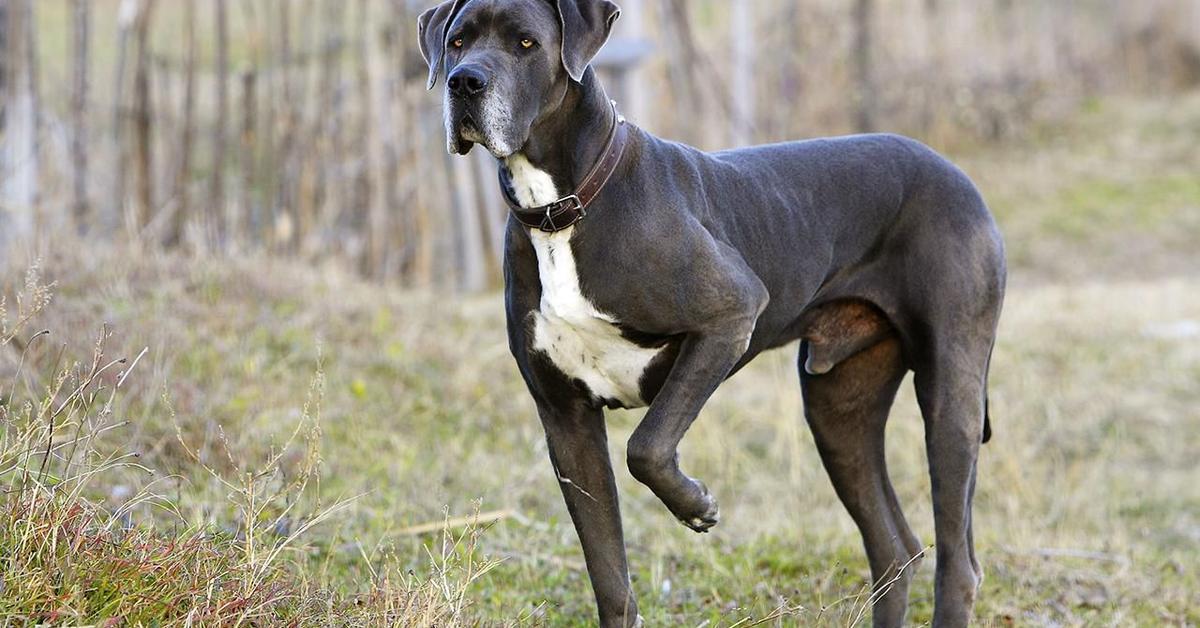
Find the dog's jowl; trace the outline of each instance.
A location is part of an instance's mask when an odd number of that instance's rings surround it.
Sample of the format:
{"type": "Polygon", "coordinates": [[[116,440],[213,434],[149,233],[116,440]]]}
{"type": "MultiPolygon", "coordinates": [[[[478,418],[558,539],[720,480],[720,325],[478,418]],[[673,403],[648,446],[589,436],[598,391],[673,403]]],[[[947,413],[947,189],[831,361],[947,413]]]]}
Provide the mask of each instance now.
{"type": "Polygon", "coordinates": [[[926,430],[936,537],[934,626],[967,625],[982,575],[973,546],[971,507],[979,446],[990,432],[986,410],[987,373],[1005,286],[1003,243],[989,211],[970,179],[948,161],[916,141],[894,135],[865,135],[787,143],[710,153],[656,138],[620,116],[588,64],[607,39],[620,9],[608,0],[450,0],[424,12],[419,21],[420,48],[429,65],[430,88],[443,80],[447,147],[464,155],[477,144],[497,158],[498,184],[510,207],[505,246],[505,300],[510,347],[546,430],[552,467],[579,535],[603,626],[634,626],[642,622],[630,580],[603,415],[605,407],[648,407],[626,448],[629,468],[685,526],[702,533],[718,523],[718,503],[702,482],[682,473],[676,448],[711,394],[723,381],[764,350],[801,340],[797,368],[807,419],[836,492],[861,532],[875,585],[874,625],[901,626],[920,544],[908,525],[886,472],[883,435],[891,403],[906,372],[911,371],[926,430]]]}

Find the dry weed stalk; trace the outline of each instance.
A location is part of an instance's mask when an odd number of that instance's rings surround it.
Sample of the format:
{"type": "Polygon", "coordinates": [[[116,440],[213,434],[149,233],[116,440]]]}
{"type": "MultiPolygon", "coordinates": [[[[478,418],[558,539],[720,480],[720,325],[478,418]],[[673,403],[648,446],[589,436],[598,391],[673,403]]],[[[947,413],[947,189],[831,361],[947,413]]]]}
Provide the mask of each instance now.
{"type": "MultiPolygon", "coordinates": [[[[222,489],[236,529],[227,535],[209,521],[188,526],[182,509],[186,496],[164,497],[163,480],[142,463],[134,445],[120,444],[109,434],[131,424],[121,416],[136,411],[121,395],[148,348],[131,360],[106,355],[112,335],[106,325],[99,333],[88,360],[70,361],[66,347],[31,352],[28,341],[19,348],[22,357],[11,381],[0,384],[0,623],[37,624],[74,623],[148,625],[367,625],[454,626],[470,624],[468,588],[498,563],[479,556],[479,536],[495,512],[466,519],[444,519],[441,541],[427,548],[429,568],[419,575],[399,567],[408,562],[395,555],[377,567],[363,554],[372,575],[360,596],[339,592],[310,569],[300,539],[363,495],[321,504],[321,415],[326,383],[320,357],[298,422],[257,464],[249,452],[236,452],[223,430],[219,430],[220,465],[212,464],[211,453],[189,445],[169,400],[163,397],[182,449],[196,465],[187,477],[211,477],[222,489]],[[44,385],[31,384],[21,370],[42,370],[44,385]],[[161,516],[185,524],[168,530],[155,524],[161,516]],[[127,491],[114,506],[118,487],[127,491]]],[[[0,352],[15,346],[27,327],[50,302],[52,284],[43,284],[35,265],[14,300],[2,299],[0,307],[15,303],[15,312],[0,309],[0,352]]],[[[37,332],[30,342],[50,333],[37,332]]]]}
{"type": "MultiPolygon", "coordinates": [[[[245,593],[258,590],[275,577],[279,555],[294,546],[300,537],[348,506],[363,495],[357,495],[339,500],[327,507],[319,507],[312,513],[302,517],[294,515],[300,499],[306,495],[311,484],[319,486],[319,473],[322,462],[319,451],[321,406],[324,396],[326,378],[320,361],[312,378],[300,418],[293,430],[280,447],[274,447],[265,461],[253,469],[240,464],[223,429],[219,430],[219,441],[224,454],[236,470],[232,473],[223,473],[207,462],[198,450],[189,445],[173,409],[169,411],[176,430],[176,439],[189,457],[217,482],[229,491],[228,501],[236,511],[238,526],[236,546],[242,561],[248,568],[242,572],[238,585],[245,593]],[[304,445],[304,454],[296,471],[290,479],[281,464],[285,455],[302,438],[304,445]]],[[[247,608],[239,622],[251,620],[259,609],[247,608]]],[[[163,401],[171,408],[169,398],[163,401]]]]}

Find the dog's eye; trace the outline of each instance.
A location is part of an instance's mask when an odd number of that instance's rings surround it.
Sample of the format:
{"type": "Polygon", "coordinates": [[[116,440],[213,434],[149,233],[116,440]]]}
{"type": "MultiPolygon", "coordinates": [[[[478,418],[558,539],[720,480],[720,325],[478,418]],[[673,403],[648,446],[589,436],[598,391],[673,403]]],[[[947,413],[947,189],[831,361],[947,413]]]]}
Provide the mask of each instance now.
{"type": "Polygon", "coordinates": [[[522,48],[529,49],[533,47],[536,43],[531,39],[527,38],[523,38],[519,41],[522,48]]]}
{"type": "Polygon", "coordinates": [[[455,38],[450,44],[455,48],[462,48],[464,44],[464,40],[461,38],[455,38]]]}

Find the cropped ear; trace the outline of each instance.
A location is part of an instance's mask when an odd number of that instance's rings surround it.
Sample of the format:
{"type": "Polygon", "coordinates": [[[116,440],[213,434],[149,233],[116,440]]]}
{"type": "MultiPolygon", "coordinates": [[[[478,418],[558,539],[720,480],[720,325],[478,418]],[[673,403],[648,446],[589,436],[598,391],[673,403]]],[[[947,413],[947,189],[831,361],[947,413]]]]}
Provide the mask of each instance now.
{"type": "Polygon", "coordinates": [[[431,89],[435,86],[444,62],[446,33],[447,27],[466,0],[447,0],[437,6],[427,10],[418,17],[418,39],[421,53],[429,68],[427,89],[431,89]]]}
{"type": "Polygon", "coordinates": [[[562,45],[561,56],[563,65],[573,81],[580,82],[588,65],[607,40],[611,32],[614,23],[620,14],[620,7],[608,0],[557,0],[557,6],[562,28],[562,45]]]}

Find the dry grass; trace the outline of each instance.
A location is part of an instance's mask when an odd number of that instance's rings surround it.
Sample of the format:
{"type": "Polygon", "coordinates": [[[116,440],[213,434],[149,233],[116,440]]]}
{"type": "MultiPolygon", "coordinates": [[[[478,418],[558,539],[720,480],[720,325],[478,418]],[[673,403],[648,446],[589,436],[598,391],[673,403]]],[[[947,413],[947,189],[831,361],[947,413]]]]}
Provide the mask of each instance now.
{"type": "Polygon", "coordinates": [[[28,331],[51,301],[53,287],[42,283],[35,263],[14,295],[10,318],[7,294],[0,302],[0,351],[17,356],[13,370],[0,383],[0,558],[0,616],[6,625],[101,622],[105,625],[319,625],[333,623],[436,626],[459,624],[468,608],[467,587],[496,564],[475,556],[480,529],[474,516],[429,530],[442,533],[441,550],[430,552],[428,570],[401,573],[389,565],[351,594],[328,589],[309,566],[311,548],[304,542],[354,501],[346,498],[323,505],[317,486],[320,478],[320,411],[325,378],[319,362],[292,432],[249,455],[235,449],[218,426],[215,446],[193,447],[166,394],[156,416],[159,429],[175,426],[175,445],[182,453],[191,474],[164,476],[140,462],[139,448],[167,445],[130,438],[132,420],[124,419],[139,402],[121,400],[146,349],[131,360],[106,355],[112,334],[101,330],[89,360],[72,361],[70,343],[47,348],[50,330],[28,331]],[[224,492],[223,500],[193,500],[182,496],[181,484],[204,480],[224,492]],[[205,515],[192,519],[180,510],[185,507],[200,508],[205,515]]]}
{"type": "MultiPolygon", "coordinates": [[[[184,623],[192,609],[262,623],[589,624],[594,610],[575,537],[550,471],[540,427],[507,352],[499,297],[452,298],[381,289],[334,269],[310,269],[272,260],[208,261],[144,255],[132,260],[119,251],[89,244],[46,251],[44,276],[57,282],[54,301],[25,325],[54,332],[19,351],[0,345],[0,395],[13,391],[4,404],[5,516],[0,521],[0,558],[6,569],[0,612],[17,624],[34,621],[184,623]],[[67,484],[69,456],[51,456],[50,471],[39,471],[46,443],[68,443],[74,430],[91,435],[85,464],[96,471],[67,484]],[[89,376],[103,360],[69,357],[90,343],[101,321],[109,323],[101,352],[133,357],[150,348],[118,388],[123,365],[89,376]],[[90,379],[76,409],[65,413],[50,435],[45,413],[90,379]],[[427,526],[482,510],[490,513],[484,526],[427,526]],[[139,583],[105,596],[89,579],[139,583]],[[131,592],[162,591],[152,603],[131,592]],[[204,597],[215,579],[217,605],[204,597]]],[[[988,574],[977,610],[982,623],[1006,625],[1194,625],[1200,622],[1200,484],[1194,482],[1200,431],[1200,279],[1174,270],[1198,267],[1196,253],[1172,240],[1191,227],[1200,198],[1184,185],[1162,195],[1155,182],[1172,175],[1178,134],[1196,139],[1200,109],[1193,100],[1146,153],[1162,163],[1114,170],[1117,158],[1065,169],[1062,182],[1032,171],[1024,147],[966,160],[973,174],[986,171],[984,190],[1025,200],[1000,205],[1011,248],[1035,252],[1017,257],[991,383],[995,438],[983,451],[976,511],[978,549],[988,574]],[[1131,218],[1126,233],[1157,243],[1151,254],[1117,257],[1099,244],[1113,237],[1114,223],[1092,229],[1092,203],[1074,202],[1059,190],[1080,187],[1109,168],[1105,180],[1130,184],[1131,205],[1162,206],[1162,222],[1144,230],[1131,218]],[[1054,264],[1041,264],[1060,237],[1042,221],[1076,210],[1085,229],[1054,264]],[[1094,269],[1090,281],[1075,281],[1074,266],[1094,269]]],[[[766,355],[720,390],[684,442],[682,461],[722,499],[723,522],[710,535],[692,535],[617,464],[636,589],[652,625],[852,625],[868,606],[867,568],[854,527],[830,488],[801,415],[793,348],[766,355]]],[[[889,460],[897,490],[921,539],[933,542],[921,421],[906,385],[889,426],[889,460]]],[[[928,622],[932,605],[932,561],[925,561],[912,592],[912,622],[928,622]]],[[[1088,156],[1095,142],[1088,119],[1046,151],[1088,156]]],[[[1159,124],[1154,104],[1107,112],[1129,128],[1159,124]]],[[[618,462],[638,413],[611,414],[610,439],[618,462]]],[[[0,292],[11,296],[26,282],[14,273],[0,277],[0,292]]]]}

